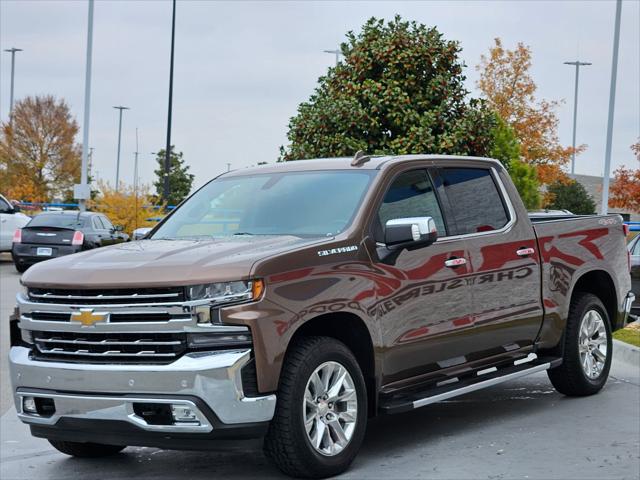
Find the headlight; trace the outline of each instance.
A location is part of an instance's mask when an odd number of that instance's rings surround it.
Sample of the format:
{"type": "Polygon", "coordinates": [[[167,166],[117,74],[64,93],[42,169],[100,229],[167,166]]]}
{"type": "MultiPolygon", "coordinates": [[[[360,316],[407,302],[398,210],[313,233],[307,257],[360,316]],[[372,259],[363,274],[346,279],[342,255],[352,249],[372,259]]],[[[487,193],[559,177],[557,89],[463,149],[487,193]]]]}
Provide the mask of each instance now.
{"type": "Polygon", "coordinates": [[[264,288],[264,284],[262,280],[246,281],[237,281],[195,285],[186,287],[187,296],[189,300],[200,300],[209,299],[214,303],[224,303],[244,301],[250,301],[259,299],[263,292],[264,288]]]}

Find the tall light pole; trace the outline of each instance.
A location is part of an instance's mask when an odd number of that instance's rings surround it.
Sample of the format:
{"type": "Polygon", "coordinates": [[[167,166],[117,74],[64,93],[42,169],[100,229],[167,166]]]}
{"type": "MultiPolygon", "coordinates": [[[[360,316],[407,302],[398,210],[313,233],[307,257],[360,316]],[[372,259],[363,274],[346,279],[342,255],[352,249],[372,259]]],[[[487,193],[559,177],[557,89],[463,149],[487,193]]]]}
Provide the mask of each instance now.
{"type": "Polygon", "coordinates": [[[135,229],[139,228],[138,227],[137,221],[138,219],[138,157],[139,153],[138,136],[138,128],[136,128],[136,150],[134,153],[134,190],[135,206],[134,221],[135,229]]]}
{"type": "Polygon", "coordinates": [[[15,66],[15,53],[23,50],[21,49],[13,47],[9,49],[5,49],[5,52],[11,53],[11,68],[10,91],[9,117],[10,117],[13,109],[14,99],[14,88],[15,66]]]}
{"type": "Polygon", "coordinates": [[[119,121],[118,136],[117,155],[116,176],[115,182],[115,187],[116,193],[119,189],[119,179],[120,161],[121,141],[122,119],[123,110],[128,110],[130,107],[120,106],[115,106],[112,108],[119,110],[119,121]]]}
{"type": "Polygon", "coordinates": [[[171,160],[171,137],[172,115],[172,101],[173,83],[174,61],[175,33],[176,0],[173,0],[172,5],[172,22],[171,39],[170,62],[169,88],[168,107],[168,118],[165,155],[163,191],[163,196],[166,203],[168,206],[170,191],[170,186],[169,179],[171,160]]]}
{"type": "Polygon", "coordinates": [[[338,65],[339,61],[339,56],[342,54],[340,49],[337,49],[333,50],[323,50],[324,54],[325,53],[335,54],[335,62],[336,66],[338,65]]]}
{"type": "Polygon", "coordinates": [[[588,62],[581,62],[577,60],[573,62],[564,62],[565,65],[570,65],[575,66],[575,80],[574,99],[573,122],[572,149],[573,147],[571,169],[571,175],[575,174],[575,159],[576,155],[575,151],[576,147],[576,134],[577,112],[578,97],[579,75],[579,70],[581,66],[587,66],[592,64],[588,62]]]}
{"type": "Polygon", "coordinates": [[[96,147],[91,147],[89,148],[88,157],[88,165],[87,167],[88,177],[91,177],[91,173],[93,165],[93,155],[95,148],[96,147]]]}
{"type": "Polygon", "coordinates": [[[612,64],[610,88],[607,135],[606,139],[605,158],[605,165],[603,178],[602,201],[602,209],[601,213],[605,216],[608,212],[609,182],[611,158],[612,141],[615,101],[617,74],[618,55],[619,45],[621,10],[621,0],[616,0],[616,6],[612,64]]]}
{"type": "Polygon", "coordinates": [[[80,211],[86,211],[86,202],[90,197],[90,188],[88,184],[88,163],[89,141],[90,108],[91,92],[92,52],[94,0],[89,0],[88,5],[88,23],[86,53],[85,88],[83,123],[83,134],[82,149],[81,172],[81,180],[79,185],[74,185],[74,196],[78,201],[78,206],[80,211]]]}
{"type": "Polygon", "coordinates": [[[134,190],[136,194],[136,199],[137,197],[138,183],[138,158],[139,154],[138,139],[138,128],[136,128],[136,150],[134,153],[134,190]]]}

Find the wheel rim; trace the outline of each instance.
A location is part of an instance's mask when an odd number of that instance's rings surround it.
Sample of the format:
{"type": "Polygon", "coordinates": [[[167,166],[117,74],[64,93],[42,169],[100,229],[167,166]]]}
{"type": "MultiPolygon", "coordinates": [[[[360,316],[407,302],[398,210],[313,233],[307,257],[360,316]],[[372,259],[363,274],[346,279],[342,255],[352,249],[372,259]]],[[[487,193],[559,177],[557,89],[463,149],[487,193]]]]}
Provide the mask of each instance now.
{"type": "Polygon", "coordinates": [[[606,363],[608,351],[608,341],[605,321],[600,313],[595,310],[590,310],[583,316],[580,327],[579,334],[579,350],[581,365],[586,376],[591,379],[596,379],[601,375],[606,363]]]}
{"type": "Polygon", "coordinates": [[[331,361],[322,364],[312,373],[306,385],[303,406],[304,423],[307,436],[313,448],[322,455],[329,456],[337,455],[345,449],[351,440],[356,428],[358,407],[357,394],[352,377],[344,366],[337,362],[331,361]]]}

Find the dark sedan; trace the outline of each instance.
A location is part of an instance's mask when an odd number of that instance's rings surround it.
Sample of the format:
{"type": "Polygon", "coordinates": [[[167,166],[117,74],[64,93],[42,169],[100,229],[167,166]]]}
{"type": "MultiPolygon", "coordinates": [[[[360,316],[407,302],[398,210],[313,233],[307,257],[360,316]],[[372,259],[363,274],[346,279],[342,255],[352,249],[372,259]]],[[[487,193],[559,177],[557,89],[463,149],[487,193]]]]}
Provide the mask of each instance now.
{"type": "Polygon", "coordinates": [[[631,268],[632,291],[636,296],[636,300],[632,307],[632,314],[640,317],[640,233],[628,245],[628,250],[630,254],[631,268]]]}
{"type": "Polygon", "coordinates": [[[24,227],[15,231],[12,246],[12,255],[15,266],[19,272],[23,272],[30,266],[41,261],[81,251],[126,241],[130,238],[122,232],[122,228],[114,226],[104,214],[91,212],[62,211],[60,212],[48,212],[37,215],[24,227]]]}

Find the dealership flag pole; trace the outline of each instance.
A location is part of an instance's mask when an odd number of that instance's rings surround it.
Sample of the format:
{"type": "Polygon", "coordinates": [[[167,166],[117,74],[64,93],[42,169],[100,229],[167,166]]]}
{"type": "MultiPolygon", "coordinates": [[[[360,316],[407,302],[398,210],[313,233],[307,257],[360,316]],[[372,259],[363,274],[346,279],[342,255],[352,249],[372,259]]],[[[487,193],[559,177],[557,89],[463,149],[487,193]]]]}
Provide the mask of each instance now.
{"type": "Polygon", "coordinates": [[[608,204],[610,176],[611,160],[612,140],[614,116],[617,73],[619,43],[621,12],[621,0],[616,0],[616,6],[615,23],[612,64],[610,90],[608,119],[605,155],[605,164],[603,177],[602,200],[601,214],[605,215],[608,214],[608,204]]]}
{"type": "Polygon", "coordinates": [[[88,24],[86,54],[85,89],[83,125],[82,158],[81,165],[81,183],[74,185],[74,196],[78,201],[80,211],[86,211],[86,201],[90,195],[88,183],[88,162],[89,140],[90,103],[91,91],[92,50],[94,0],[88,0],[88,24]]]}

